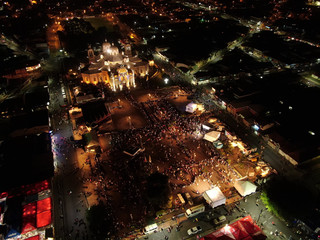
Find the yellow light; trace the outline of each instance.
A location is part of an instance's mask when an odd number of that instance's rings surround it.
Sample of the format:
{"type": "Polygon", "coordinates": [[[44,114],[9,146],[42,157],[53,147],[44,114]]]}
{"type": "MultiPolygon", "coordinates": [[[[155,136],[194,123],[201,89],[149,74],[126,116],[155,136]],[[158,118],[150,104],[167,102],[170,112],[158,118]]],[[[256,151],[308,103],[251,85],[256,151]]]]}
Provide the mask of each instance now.
{"type": "Polygon", "coordinates": [[[130,35],[131,40],[132,39],[134,39],[134,34],[132,32],[130,35]]]}
{"type": "Polygon", "coordinates": [[[269,168],[265,169],[262,169],[261,171],[261,175],[262,177],[266,177],[267,176],[269,172],[269,168]]]}
{"type": "Polygon", "coordinates": [[[213,123],[217,121],[217,119],[215,118],[211,118],[210,120],[209,118],[209,123],[213,123]]]}
{"type": "Polygon", "coordinates": [[[150,66],[154,66],[154,60],[150,60],[149,63],[150,66]]]}

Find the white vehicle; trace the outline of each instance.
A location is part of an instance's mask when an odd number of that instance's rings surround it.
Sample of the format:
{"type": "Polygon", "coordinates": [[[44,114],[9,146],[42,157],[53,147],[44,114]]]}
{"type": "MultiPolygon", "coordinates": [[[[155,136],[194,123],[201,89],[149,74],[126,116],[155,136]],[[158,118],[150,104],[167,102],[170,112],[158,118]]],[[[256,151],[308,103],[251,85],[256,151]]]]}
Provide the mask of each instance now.
{"type": "Polygon", "coordinates": [[[196,227],[191,228],[187,230],[188,235],[193,235],[197,233],[202,231],[202,228],[200,226],[196,226],[196,227]]]}
{"type": "Polygon", "coordinates": [[[190,208],[186,210],[185,216],[188,218],[193,217],[205,211],[205,207],[204,204],[201,204],[190,208]]]}
{"type": "Polygon", "coordinates": [[[153,232],[158,230],[158,227],[156,223],[149,225],[144,228],[144,233],[147,234],[153,233],[153,232]]]}
{"type": "Polygon", "coordinates": [[[222,223],[226,221],[226,217],[223,215],[218,218],[214,219],[214,224],[216,224],[217,225],[222,223]]]}

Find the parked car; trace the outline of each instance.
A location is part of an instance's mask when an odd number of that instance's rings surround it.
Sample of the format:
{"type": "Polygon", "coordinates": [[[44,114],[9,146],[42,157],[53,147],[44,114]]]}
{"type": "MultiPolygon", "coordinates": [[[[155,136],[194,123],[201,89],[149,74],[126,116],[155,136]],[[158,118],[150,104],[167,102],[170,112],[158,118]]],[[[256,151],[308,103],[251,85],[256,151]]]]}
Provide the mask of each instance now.
{"type": "Polygon", "coordinates": [[[202,228],[200,226],[196,226],[196,227],[191,228],[187,230],[188,235],[193,235],[197,233],[202,231],[202,228]]]}
{"type": "Polygon", "coordinates": [[[192,200],[191,196],[188,192],[186,193],[185,194],[186,198],[188,202],[188,204],[193,205],[194,204],[192,200]]]}
{"type": "Polygon", "coordinates": [[[226,217],[223,215],[215,219],[214,220],[214,224],[216,224],[217,225],[222,223],[226,221],[226,217]]]}

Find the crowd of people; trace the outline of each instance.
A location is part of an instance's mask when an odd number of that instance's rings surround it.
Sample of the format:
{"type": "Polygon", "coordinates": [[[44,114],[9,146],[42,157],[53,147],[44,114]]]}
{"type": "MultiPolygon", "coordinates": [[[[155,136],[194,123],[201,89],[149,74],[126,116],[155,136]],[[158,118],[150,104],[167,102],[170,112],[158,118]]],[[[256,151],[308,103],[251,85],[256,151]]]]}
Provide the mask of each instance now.
{"type": "MultiPolygon", "coordinates": [[[[154,213],[146,197],[145,186],[146,177],[152,173],[158,171],[168,176],[171,189],[174,193],[195,182],[196,177],[201,176],[206,179],[212,184],[227,184],[230,180],[233,173],[226,159],[222,157],[216,149],[204,142],[199,142],[200,136],[204,133],[201,124],[209,115],[198,116],[193,114],[187,115],[178,111],[168,100],[174,94],[157,92],[149,96],[149,100],[142,102],[137,101],[129,91],[124,91],[125,97],[131,105],[144,115],[148,122],[147,126],[137,129],[131,123],[128,130],[114,131],[111,135],[111,150],[96,157],[94,162],[88,161],[90,169],[90,174],[83,182],[89,181],[95,184],[94,193],[98,202],[103,202],[108,210],[108,215],[115,232],[126,234],[134,229],[144,228],[146,218],[154,213]],[[122,152],[129,146],[138,147],[145,150],[142,154],[130,158],[122,152]],[[114,214],[115,209],[119,209],[118,213],[114,214]]],[[[64,154],[71,145],[69,140],[60,136],[53,142],[54,146],[53,151],[56,157],[60,154],[62,158],[68,158],[64,154]]],[[[58,105],[58,96],[55,92],[51,94],[53,102],[58,105]]],[[[61,108],[54,108],[53,114],[64,114],[61,108]]],[[[62,125],[62,121],[55,125],[62,125]]],[[[195,194],[200,193],[195,190],[195,194]]]]}
{"type": "Polygon", "coordinates": [[[99,201],[103,201],[111,207],[115,208],[121,206],[119,211],[116,216],[111,212],[114,223],[115,231],[125,234],[136,228],[144,228],[146,217],[152,213],[151,209],[145,194],[145,181],[147,176],[151,173],[157,171],[161,172],[169,177],[172,191],[180,191],[184,187],[194,183],[196,177],[201,176],[206,179],[212,184],[220,185],[229,183],[232,179],[231,175],[235,174],[224,157],[220,156],[218,151],[206,143],[200,144],[198,137],[201,133],[201,123],[204,119],[195,115],[189,115],[185,116],[169,103],[167,99],[157,96],[147,102],[138,103],[129,93],[126,98],[130,101],[132,105],[148,116],[149,121],[149,125],[145,127],[137,129],[133,128],[121,131],[113,132],[111,136],[111,151],[102,155],[100,158],[96,159],[92,172],[92,177],[99,185],[96,191],[99,201]],[[124,154],[123,151],[127,146],[134,146],[144,148],[145,152],[135,157],[131,158],[124,154]],[[197,154],[201,154],[201,157],[196,158],[197,154]],[[137,210],[132,212],[132,206],[137,210]]]}

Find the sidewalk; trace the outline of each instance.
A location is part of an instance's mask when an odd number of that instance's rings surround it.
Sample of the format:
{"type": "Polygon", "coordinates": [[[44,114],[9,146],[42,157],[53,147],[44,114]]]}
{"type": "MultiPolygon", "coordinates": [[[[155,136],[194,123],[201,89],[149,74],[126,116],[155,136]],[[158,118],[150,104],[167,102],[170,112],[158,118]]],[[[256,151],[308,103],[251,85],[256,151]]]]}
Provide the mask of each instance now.
{"type": "Polygon", "coordinates": [[[183,222],[187,220],[187,217],[182,213],[180,214],[178,214],[174,219],[170,218],[172,219],[166,218],[168,219],[157,222],[158,226],[159,231],[160,230],[162,229],[164,230],[169,228],[172,227],[176,226],[183,222]]]}
{"type": "MultiPolygon", "coordinates": [[[[179,214],[174,217],[175,214],[176,212],[174,211],[166,215],[158,221],[156,222],[158,226],[158,231],[156,232],[161,232],[161,231],[169,229],[171,227],[175,227],[179,225],[181,223],[187,220],[187,217],[182,213],[179,214]],[[172,217],[173,217],[175,218],[173,220],[172,217]]],[[[145,235],[141,232],[137,232],[124,238],[122,238],[126,240],[133,239],[144,239],[149,235],[145,235]]]]}

